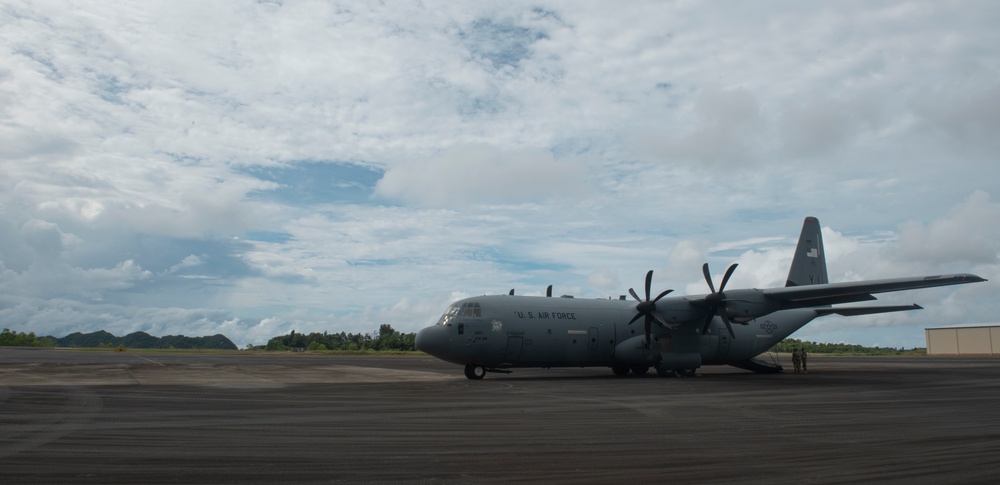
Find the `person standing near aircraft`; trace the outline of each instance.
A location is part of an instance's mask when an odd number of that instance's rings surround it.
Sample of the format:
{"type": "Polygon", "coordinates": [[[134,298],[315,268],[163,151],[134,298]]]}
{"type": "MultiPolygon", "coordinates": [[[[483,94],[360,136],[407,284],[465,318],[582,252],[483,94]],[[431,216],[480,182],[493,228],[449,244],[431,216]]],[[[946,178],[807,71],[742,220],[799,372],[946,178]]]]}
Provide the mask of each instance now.
{"type": "Polygon", "coordinates": [[[801,353],[799,348],[794,348],[792,355],[792,360],[794,368],[794,373],[798,374],[800,371],[802,362],[801,353]]]}
{"type": "Polygon", "coordinates": [[[802,348],[800,353],[800,357],[802,369],[803,373],[807,373],[807,354],[804,348],[802,348]]]}

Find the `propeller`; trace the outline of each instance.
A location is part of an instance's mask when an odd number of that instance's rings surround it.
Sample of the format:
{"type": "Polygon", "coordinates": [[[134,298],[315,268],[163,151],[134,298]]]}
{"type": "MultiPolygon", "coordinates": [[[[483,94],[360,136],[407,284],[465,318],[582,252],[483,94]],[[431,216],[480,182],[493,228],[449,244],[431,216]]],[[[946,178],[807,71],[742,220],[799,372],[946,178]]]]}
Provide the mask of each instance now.
{"type": "Polygon", "coordinates": [[[645,285],[645,300],[641,299],[637,294],[634,289],[630,288],[629,292],[637,302],[636,308],[637,314],[628,322],[629,326],[641,317],[644,317],[645,343],[647,349],[650,343],[650,339],[651,325],[654,320],[665,326],[669,325],[659,315],[655,313],[656,306],[656,302],[674,290],[671,289],[665,290],[654,299],[650,300],[651,279],[653,274],[653,269],[646,274],[645,285]]]}
{"type": "Polygon", "coordinates": [[[709,311],[703,326],[702,334],[706,333],[713,318],[718,314],[721,318],[731,336],[735,337],[727,312],[725,310],[725,305],[727,301],[724,290],[730,278],[738,265],[737,263],[732,264],[725,272],[717,293],[713,284],[708,263],[703,264],[703,274],[712,293],[705,297],[704,304],[708,307],[709,311]]]}

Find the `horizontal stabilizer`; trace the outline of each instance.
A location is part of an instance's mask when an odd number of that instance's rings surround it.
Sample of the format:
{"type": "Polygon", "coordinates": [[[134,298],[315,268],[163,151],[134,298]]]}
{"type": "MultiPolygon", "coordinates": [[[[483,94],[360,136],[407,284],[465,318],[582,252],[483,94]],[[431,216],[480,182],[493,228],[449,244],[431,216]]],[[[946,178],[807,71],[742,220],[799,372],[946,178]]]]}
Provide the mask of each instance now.
{"type": "Polygon", "coordinates": [[[819,316],[834,314],[838,314],[844,316],[853,316],[882,313],[923,309],[920,305],[915,304],[911,305],[875,306],[855,307],[829,308],[820,308],[815,310],[819,316]]]}

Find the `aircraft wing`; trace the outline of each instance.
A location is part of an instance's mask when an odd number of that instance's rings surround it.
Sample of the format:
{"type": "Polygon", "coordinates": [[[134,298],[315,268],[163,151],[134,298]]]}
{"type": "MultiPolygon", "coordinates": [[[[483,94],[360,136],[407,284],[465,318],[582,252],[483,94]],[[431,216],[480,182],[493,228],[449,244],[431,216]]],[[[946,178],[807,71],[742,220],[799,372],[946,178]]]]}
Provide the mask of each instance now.
{"type": "MultiPolygon", "coordinates": [[[[987,281],[983,278],[970,274],[953,274],[932,276],[899,278],[853,282],[795,286],[767,289],[761,290],[769,300],[780,302],[782,308],[803,308],[875,300],[873,294],[987,281]]],[[[888,311],[897,311],[911,308],[907,307],[888,311]]]]}

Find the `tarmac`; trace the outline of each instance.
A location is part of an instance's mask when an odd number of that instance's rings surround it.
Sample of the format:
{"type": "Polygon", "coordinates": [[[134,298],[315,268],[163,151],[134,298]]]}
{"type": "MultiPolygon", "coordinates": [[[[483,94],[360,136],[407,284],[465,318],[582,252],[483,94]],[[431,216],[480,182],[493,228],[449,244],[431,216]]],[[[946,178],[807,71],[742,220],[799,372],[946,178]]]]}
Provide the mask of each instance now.
{"type": "Polygon", "coordinates": [[[633,483],[1000,483],[1000,357],[810,357],[808,374],[756,374],[728,367],[705,367],[691,378],[614,377],[608,368],[517,369],[511,374],[489,374],[481,381],[466,380],[460,367],[422,356],[342,356],[317,354],[101,352],[49,349],[0,348],[0,483],[481,483],[488,482],[633,483]]]}

